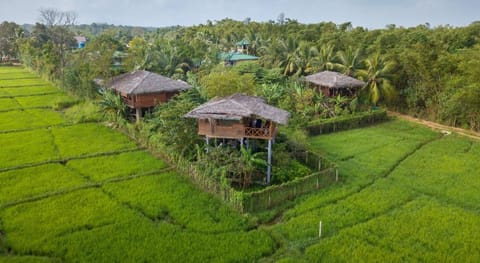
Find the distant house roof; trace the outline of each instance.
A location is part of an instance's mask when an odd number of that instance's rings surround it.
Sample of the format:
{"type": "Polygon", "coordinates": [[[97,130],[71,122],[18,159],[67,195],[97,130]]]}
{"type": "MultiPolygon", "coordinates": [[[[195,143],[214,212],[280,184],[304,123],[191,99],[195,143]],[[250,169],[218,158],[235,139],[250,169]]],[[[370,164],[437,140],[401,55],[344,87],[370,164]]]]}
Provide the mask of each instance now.
{"type": "Polygon", "coordinates": [[[234,62],[248,60],[258,60],[259,58],[255,56],[242,53],[238,52],[230,52],[228,53],[220,53],[220,59],[224,60],[225,61],[229,61],[234,62]]]}
{"type": "Polygon", "coordinates": [[[251,44],[248,40],[244,39],[236,43],[236,46],[250,45],[251,44]]]}
{"type": "Polygon", "coordinates": [[[365,84],[364,82],[359,80],[337,72],[327,71],[323,71],[318,73],[310,75],[306,77],[306,81],[317,85],[326,87],[331,88],[359,88],[364,86],[365,84]]]}
{"type": "Polygon", "coordinates": [[[86,37],[82,36],[74,36],[74,38],[77,42],[78,43],[83,42],[84,44],[87,40],[86,39],[86,37]]]}
{"type": "Polygon", "coordinates": [[[214,99],[194,109],[185,115],[185,117],[201,119],[213,118],[214,119],[222,119],[239,120],[245,117],[256,116],[282,124],[287,124],[290,113],[282,109],[266,104],[263,98],[239,94],[235,94],[230,96],[221,98],[214,99]]]}
{"type": "Polygon", "coordinates": [[[178,80],[174,80],[152,72],[141,70],[131,72],[127,73],[114,77],[111,81],[108,86],[113,89],[119,92],[134,95],[152,93],[181,91],[186,90],[192,87],[185,82],[178,80]]]}

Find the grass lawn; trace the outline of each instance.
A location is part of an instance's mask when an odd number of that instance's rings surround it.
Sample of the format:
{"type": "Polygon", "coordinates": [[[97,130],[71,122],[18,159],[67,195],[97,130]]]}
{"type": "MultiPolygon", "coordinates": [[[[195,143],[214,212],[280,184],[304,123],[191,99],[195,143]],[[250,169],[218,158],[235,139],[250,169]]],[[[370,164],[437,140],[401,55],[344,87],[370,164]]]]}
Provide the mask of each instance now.
{"type": "Polygon", "coordinates": [[[16,97],[16,99],[20,105],[24,108],[30,108],[43,107],[52,108],[57,104],[66,101],[72,101],[72,99],[66,95],[62,93],[54,93],[56,94],[51,94],[34,96],[16,97]]]}
{"type": "Polygon", "coordinates": [[[142,151],[135,151],[100,157],[74,160],[68,161],[67,166],[71,169],[76,170],[93,181],[101,181],[113,178],[144,174],[157,171],[168,167],[165,162],[154,157],[149,153],[142,151]]]}
{"type": "Polygon", "coordinates": [[[0,79],[0,88],[17,87],[31,86],[48,85],[49,83],[39,78],[23,78],[19,79],[0,79]]]}
{"type": "Polygon", "coordinates": [[[50,85],[44,85],[42,86],[30,86],[11,88],[1,88],[0,91],[4,93],[0,95],[18,96],[35,95],[43,94],[58,93],[62,92],[57,88],[50,85]]]}
{"type": "Polygon", "coordinates": [[[0,112],[0,118],[3,122],[0,122],[0,131],[6,131],[26,129],[30,129],[55,125],[61,124],[65,122],[61,114],[57,112],[51,110],[45,109],[31,109],[27,110],[17,110],[4,112],[0,112]]]}
{"type": "Polygon", "coordinates": [[[86,124],[81,124],[65,127],[56,127],[52,128],[52,132],[55,138],[55,142],[58,147],[60,155],[65,158],[96,154],[108,152],[113,152],[139,148],[129,138],[107,127],[93,123],[86,124]]]}
{"type": "Polygon", "coordinates": [[[82,185],[86,182],[82,177],[59,164],[49,164],[39,166],[9,171],[0,173],[0,206],[10,202],[20,201],[20,200],[50,193],[82,185]]]}
{"type": "Polygon", "coordinates": [[[23,108],[22,107],[14,98],[0,98],[0,112],[2,111],[6,111],[11,110],[23,108]]]}
{"type": "Polygon", "coordinates": [[[402,121],[396,120],[372,127],[347,131],[310,138],[311,149],[325,153],[339,164],[343,183],[297,201],[296,207],[285,212],[282,222],[272,227],[272,231],[283,238],[288,245],[296,249],[277,252],[283,257],[287,258],[291,257],[300,258],[306,262],[343,262],[352,260],[366,262],[392,262],[413,261],[431,262],[446,261],[480,261],[480,235],[467,236],[470,231],[478,232],[480,217],[478,190],[480,186],[478,171],[479,165],[477,161],[480,143],[454,135],[444,136],[425,128],[402,121]],[[322,221],[322,240],[318,241],[318,223],[322,221]]]}
{"type": "Polygon", "coordinates": [[[38,130],[2,134],[0,134],[0,145],[2,145],[2,149],[0,152],[0,169],[5,168],[47,161],[57,159],[59,158],[58,152],[53,142],[52,135],[48,129],[40,129],[38,130]]]}

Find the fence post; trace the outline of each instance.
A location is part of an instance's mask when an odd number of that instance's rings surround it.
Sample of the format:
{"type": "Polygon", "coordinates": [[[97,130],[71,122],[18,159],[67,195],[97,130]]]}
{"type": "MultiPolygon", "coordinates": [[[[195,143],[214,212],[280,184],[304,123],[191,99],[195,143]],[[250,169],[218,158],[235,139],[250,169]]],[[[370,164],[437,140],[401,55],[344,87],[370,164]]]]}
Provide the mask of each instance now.
{"type": "Polygon", "coordinates": [[[321,158],[319,158],[318,165],[318,171],[321,171],[321,158]]]}
{"type": "Polygon", "coordinates": [[[272,207],[271,206],[271,195],[269,192],[268,199],[268,208],[272,207]]]}
{"type": "Polygon", "coordinates": [[[320,221],[319,224],[319,238],[321,238],[322,232],[322,221],[320,221]]]}
{"type": "Polygon", "coordinates": [[[335,171],[335,181],[338,182],[338,168],[336,168],[335,171]]]}

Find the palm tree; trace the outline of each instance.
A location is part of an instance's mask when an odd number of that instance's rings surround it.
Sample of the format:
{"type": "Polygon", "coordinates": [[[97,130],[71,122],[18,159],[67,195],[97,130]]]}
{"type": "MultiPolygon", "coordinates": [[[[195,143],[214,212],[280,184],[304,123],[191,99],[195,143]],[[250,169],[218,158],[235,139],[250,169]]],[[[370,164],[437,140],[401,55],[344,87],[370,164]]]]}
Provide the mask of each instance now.
{"type": "Polygon", "coordinates": [[[393,62],[387,61],[380,57],[379,52],[372,57],[365,60],[367,70],[359,70],[358,73],[361,78],[366,82],[366,86],[362,90],[368,97],[369,101],[375,106],[379,100],[383,98],[388,99],[392,98],[395,94],[395,89],[389,80],[390,74],[394,68],[395,64],[393,62]]]}
{"type": "Polygon", "coordinates": [[[243,181],[243,188],[247,187],[251,182],[251,178],[252,174],[257,168],[261,167],[265,167],[267,166],[267,162],[259,157],[260,154],[262,154],[261,152],[255,153],[250,149],[246,149],[245,147],[240,147],[241,153],[241,161],[240,167],[243,168],[241,173],[243,174],[242,183],[243,181]]]}
{"type": "Polygon", "coordinates": [[[312,67],[316,70],[314,71],[332,70],[334,67],[334,51],[333,53],[334,48],[332,44],[328,44],[326,45],[322,45],[319,51],[318,50],[318,54],[312,61],[312,67]]]}
{"type": "Polygon", "coordinates": [[[345,51],[339,51],[337,55],[339,62],[337,66],[343,74],[347,75],[352,77],[355,76],[356,72],[360,67],[361,66],[361,62],[359,58],[360,49],[353,50],[353,49],[354,48],[350,47],[345,51]]]}
{"type": "Polygon", "coordinates": [[[102,109],[104,113],[109,114],[114,117],[114,123],[117,123],[119,119],[126,116],[126,108],[120,96],[117,94],[109,90],[102,92],[103,98],[101,102],[100,103],[101,109],[102,109]]]}
{"type": "Polygon", "coordinates": [[[298,63],[299,61],[298,50],[299,46],[298,42],[294,39],[290,38],[285,41],[280,41],[280,49],[281,47],[280,60],[278,66],[282,68],[286,76],[295,74],[298,70],[299,72],[299,67],[298,63]]]}

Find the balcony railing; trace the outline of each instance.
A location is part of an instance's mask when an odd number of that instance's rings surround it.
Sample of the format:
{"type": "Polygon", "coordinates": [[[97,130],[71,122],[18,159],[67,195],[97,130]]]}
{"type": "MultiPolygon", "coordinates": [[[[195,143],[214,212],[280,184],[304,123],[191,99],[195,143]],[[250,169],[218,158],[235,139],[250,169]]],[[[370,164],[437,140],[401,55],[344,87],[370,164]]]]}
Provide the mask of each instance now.
{"type": "Polygon", "coordinates": [[[248,137],[271,137],[271,133],[269,129],[270,128],[258,128],[246,127],[245,130],[245,136],[248,137]]]}

